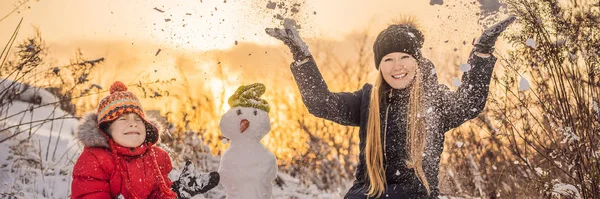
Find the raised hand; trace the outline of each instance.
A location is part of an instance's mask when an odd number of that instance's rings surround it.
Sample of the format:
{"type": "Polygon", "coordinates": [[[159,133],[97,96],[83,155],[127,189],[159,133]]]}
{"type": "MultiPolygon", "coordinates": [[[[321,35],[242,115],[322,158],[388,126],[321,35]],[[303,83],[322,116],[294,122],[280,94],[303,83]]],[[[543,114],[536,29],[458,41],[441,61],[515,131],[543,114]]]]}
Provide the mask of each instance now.
{"type": "Polygon", "coordinates": [[[485,30],[483,33],[474,44],[475,47],[475,51],[480,53],[491,54],[494,50],[494,46],[500,34],[511,24],[516,20],[515,16],[512,15],[507,18],[492,26],[485,30]]]}
{"type": "Polygon", "coordinates": [[[284,21],[284,25],[283,29],[277,28],[266,28],[265,30],[267,34],[284,42],[284,44],[290,48],[292,54],[295,61],[299,61],[305,58],[310,56],[310,53],[306,44],[300,37],[296,28],[296,23],[293,19],[285,18],[284,21]]]}

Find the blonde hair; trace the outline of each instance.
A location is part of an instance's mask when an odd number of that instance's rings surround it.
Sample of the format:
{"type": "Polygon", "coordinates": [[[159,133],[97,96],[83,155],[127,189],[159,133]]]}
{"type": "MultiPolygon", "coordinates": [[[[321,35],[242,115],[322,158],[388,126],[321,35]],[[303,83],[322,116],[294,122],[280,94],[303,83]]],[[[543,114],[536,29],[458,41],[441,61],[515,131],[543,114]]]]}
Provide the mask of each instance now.
{"type": "Polygon", "coordinates": [[[367,127],[366,132],[366,151],[365,155],[367,171],[369,180],[369,186],[368,195],[379,197],[384,191],[387,184],[385,178],[385,171],[383,165],[383,155],[381,139],[380,118],[380,105],[379,107],[381,87],[383,84],[383,78],[380,72],[377,78],[376,82],[372,89],[371,94],[367,127]]]}
{"type": "Polygon", "coordinates": [[[409,158],[407,161],[407,168],[413,168],[417,176],[427,190],[427,193],[430,194],[430,189],[429,184],[423,170],[423,163],[424,150],[426,143],[426,130],[425,125],[426,123],[423,108],[423,79],[418,66],[417,68],[417,72],[415,76],[410,93],[408,112],[407,139],[407,149],[409,153],[409,158]]]}
{"type": "MultiPolygon", "coordinates": [[[[381,140],[380,101],[380,96],[382,96],[382,87],[384,82],[380,71],[376,81],[372,89],[369,107],[369,112],[366,133],[366,164],[369,182],[368,195],[378,197],[385,191],[387,184],[385,174],[385,169],[383,165],[384,158],[381,140]]],[[[409,158],[406,163],[408,168],[413,168],[418,178],[426,188],[429,196],[430,192],[429,184],[424,174],[422,163],[423,161],[423,154],[426,141],[425,136],[425,122],[423,112],[423,100],[422,76],[418,66],[416,72],[410,93],[408,112],[407,116],[408,118],[406,146],[409,153],[409,158]]]]}

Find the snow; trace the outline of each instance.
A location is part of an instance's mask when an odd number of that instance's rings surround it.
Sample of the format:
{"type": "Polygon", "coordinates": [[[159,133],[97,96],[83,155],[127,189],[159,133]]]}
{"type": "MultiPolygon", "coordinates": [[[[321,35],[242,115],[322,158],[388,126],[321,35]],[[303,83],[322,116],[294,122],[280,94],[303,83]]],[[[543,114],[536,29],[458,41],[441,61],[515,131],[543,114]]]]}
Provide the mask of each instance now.
{"type": "Polygon", "coordinates": [[[556,40],[554,44],[556,47],[561,47],[565,45],[566,41],[564,38],[559,38],[561,39],[556,40]]]}
{"type": "Polygon", "coordinates": [[[479,168],[472,155],[470,154],[467,156],[470,162],[471,166],[469,169],[474,176],[473,179],[473,183],[479,192],[480,195],[484,195],[484,190],[486,189],[484,181],[480,172],[479,168]]]}
{"type": "Polygon", "coordinates": [[[461,64],[460,67],[460,71],[463,72],[467,72],[471,70],[471,65],[467,63],[463,64],[461,64]]]}
{"type": "MultiPolygon", "coordinates": [[[[299,50],[295,53],[300,53],[301,55],[308,56],[310,53],[306,44],[299,35],[298,30],[302,27],[294,19],[286,18],[283,21],[283,25],[285,30],[277,29],[270,28],[266,29],[267,34],[280,40],[292,43],[288,45],[295,45],[299,50]]],[[[301,61],[300,59],[295,61],[301,61]]]]}
{"type": "Polygon", "coordinates": [[[0,101],[4,101],[10,95],[17,95],[17,100],[31,103],[44,105],[45,104],[51,104],[59,102],[59,99],[48,91],[44,89],[39,88],[30,86],[26,84],[16,82],[6,79],[0,78],[0,91],[2,91],[0,98],[0,101]],[[7,90],[10,89],[10,91],[7,90]]]}
{"type": "Polygon", "coordinates": [[[577,59],[577,55],[569,52],[568,55],[569,53],[569,57],[570,61],[571,61],[575,62],[577,59]]]}
{"type": "Polygon", "coordinates": [[[299,180],[287,174],[283,173],[279,173],[278,175],[284,182],[284,186],[274,188],[273,197],[278,199],[298,198],[305,198],[328,199],[342,199],[348,189],[352,186],[352,182],[348,181],[343,188],[337,190],[332,192],[327,192],[321,191],[314,185],[302,185],[299,180]]]}
{"type": "Polygon", "coordinates": [[[543,176],[547,175],[548,173],[541,168],[539,167],[537,167],[534,169],[538,175],[543,176]]]}
{"type": "Polygon", "coordinates": [[[530,89],[530,85],[528,80],[526,78],[522,77],[521,77],[519,81],[519,90],[521,91],[525,91],[530,89]]]}
{"type": "MultiPolygon", "coordinates": [[[[0,150],[4,152],[0,156],[0,173],[1,193],[16,193],[16,198],[67,198],[70,194],[72,163],[81,151],[81,147],[73,140],[73,133],[78,121],[63,111],[52,106],[39,106],[22,101],[14,101],[9,107],[3,107],[0,125],[5,131],[0,132],[0,139],[3,140],[19,132],[20,134],[0,144],[0,150]],[[16,126],[17,125],[31,122],[31,124],[16,126]],[[30,112],[30,107],[34,107],[30,112]]],[[[42,97],[47,103],[46,98],[52,99],[53,96],[46,96],[42,97]]],[[[39,90],[34,88],[30,90],[39,90]]]]}
{"type": "Polygon", "coordinates": [[[252,99],[248,99],[248,103],[249,102],[252,104],[256,105],[260,105],[262,102],[259,100],[252,99]]]}
{"type": "Polygon", "coordinates": [[[459,141],[456,142],[457,147],[459,147],[459,148],[463,146],[463,143],[459,141]]]}
{"type": "Polygon", "coordinates": [[[455,77],[452,82],[453,85],[457,87],[461,86],[462,84],[461,80],[460,79],[455,77]]]}
{"type": "Polygon", "coordinates": [[[562,168],[562,163],[558,161],[554,161],[555,164],[560,168],[562,168]]]}
{"type": "Polygon", "coordinates": [[[575,186],[569,184],[557,183],[558,184],[554,184],[553,188],[552,195],[555,196],[559,197],[560,195],[565,196],[570,196],[574,198],[582,198],[579,192],[575,186]]]}
{"type": "Polygon", "coordinates": [[[580,137],[576,135],[574,131],[569,127],[567,127],[562,130],[564,136],[562,141],[560,142],[563,143],[572,143],[580,140],[580,137]]]}
{"type": "Polygon", "coordinates": [[[222,155],[220,165],[218,170],[221,177],[221,184],[225,187],[227,198],[271,198],[273,191],[273,182],[277,175],[277,166],[276,159],[273,153],[268,150],[260,141],[270,130],[271,126],[268,113],[262,110],[248,107],[234,107],[224,114],[219,123],[222,135],[230,139],[230,145],[222,155]],[[241,123],[246,120],[250,123],[247,129],[242,130],[241,123]],[[257,112],[257,115],[252,114],[257,112]]]}
{"type": "MultiPolygon", "coordinates": [[[[31,133],[33,141],[39,141],[43,150],[41,155],[49,156],[53,159],[59,158],[58,155],[67,156],[73,156],[76,150],[73,149],[75,144],[73,137],[78,121],[67,113],[56,107],[46,106],[39,106],[19,101],[14,101],[6,110],[2,110],[3,114],[3,118],[0,124],[6,128],[11,127],[8,130],[14,133],[24,132],[17,137],[22,139],[31,133]],[[33,107],[31,111],[29,110],[33,107]]],[[[60,159],[60,161],[66,161],[68,160],[60,159]]]]}
{"type": "Polygon", "coordinates": [[[530,38],[526,40],[525,44],[530,47],[535,48],[536,48],[536,44],[537,45],[535,41],[531,38],[530,38]]]}

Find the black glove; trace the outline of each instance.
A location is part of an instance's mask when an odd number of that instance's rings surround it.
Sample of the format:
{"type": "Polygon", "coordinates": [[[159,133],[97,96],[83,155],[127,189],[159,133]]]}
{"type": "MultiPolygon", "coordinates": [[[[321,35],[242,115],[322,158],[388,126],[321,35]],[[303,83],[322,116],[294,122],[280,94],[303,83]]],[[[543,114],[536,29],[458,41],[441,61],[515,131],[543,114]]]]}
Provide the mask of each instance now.
{"type": "Polygon", "coordinates": [[[511,15],[509,17],[494,25],[485,30],[482,35],[478,38],[478,40],[474,42],[475,50],[475,51],[480,53],[491,54],[494,50],[494,46],[497,39],[502,32],[512,23],[516,20],[515,16],[511,15]]]}
{"type": "Polygon", "coordinates": [[[308,47],[305,43],[300,37],[296,28],[296,23],[293,19],[286,18],[284,21],[284,29],[276,28],[266,28],[265,30],[267,34],[280,40],[284,42],[284,44],[290,48],[292,54],[295,61],[299,61],[310,56],[310,52],[308,51],[308,47]]]}
{"type": "Polygon", "coordinates": [[[171,189],[176,192],[179,198],[187,199],[199,194],[205,193],[219,184],[220,176],[217,172],[204,173],[196,174],[193,173],[194,167],[190,161],[186,161],[186,163],[180,175],[178,180],[173,183],[171,189]]]}

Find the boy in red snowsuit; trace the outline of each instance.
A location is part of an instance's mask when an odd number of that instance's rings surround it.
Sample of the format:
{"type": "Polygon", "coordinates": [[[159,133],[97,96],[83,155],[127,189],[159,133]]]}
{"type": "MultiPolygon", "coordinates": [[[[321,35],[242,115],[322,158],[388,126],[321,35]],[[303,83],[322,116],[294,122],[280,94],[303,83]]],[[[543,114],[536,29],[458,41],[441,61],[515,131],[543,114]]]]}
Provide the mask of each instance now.
{"type": "Polygon", "coordinates": [[[219,181],[219,175],[215,172],[208,174],[193,174],[189,168],[190,163],[188,162],[178,180],[172,183],[167,176],[172,169],[171,160],[166,151],[156,146],[161,133],[160,124],[150,118],[146,118],[140,102],[134,94],[128,91],[126,86],[120,82],[115,82],[110,89],[111,94],[100,101],[97,113],[90,113],[83,117],[77,129],[77,138],[85,147],[73,168],[72,194],[71,199],[108,199],[113,198],[136,199],[153,199],[190,198],[199,193],[203,193],[215,187],[219,181]]]}

